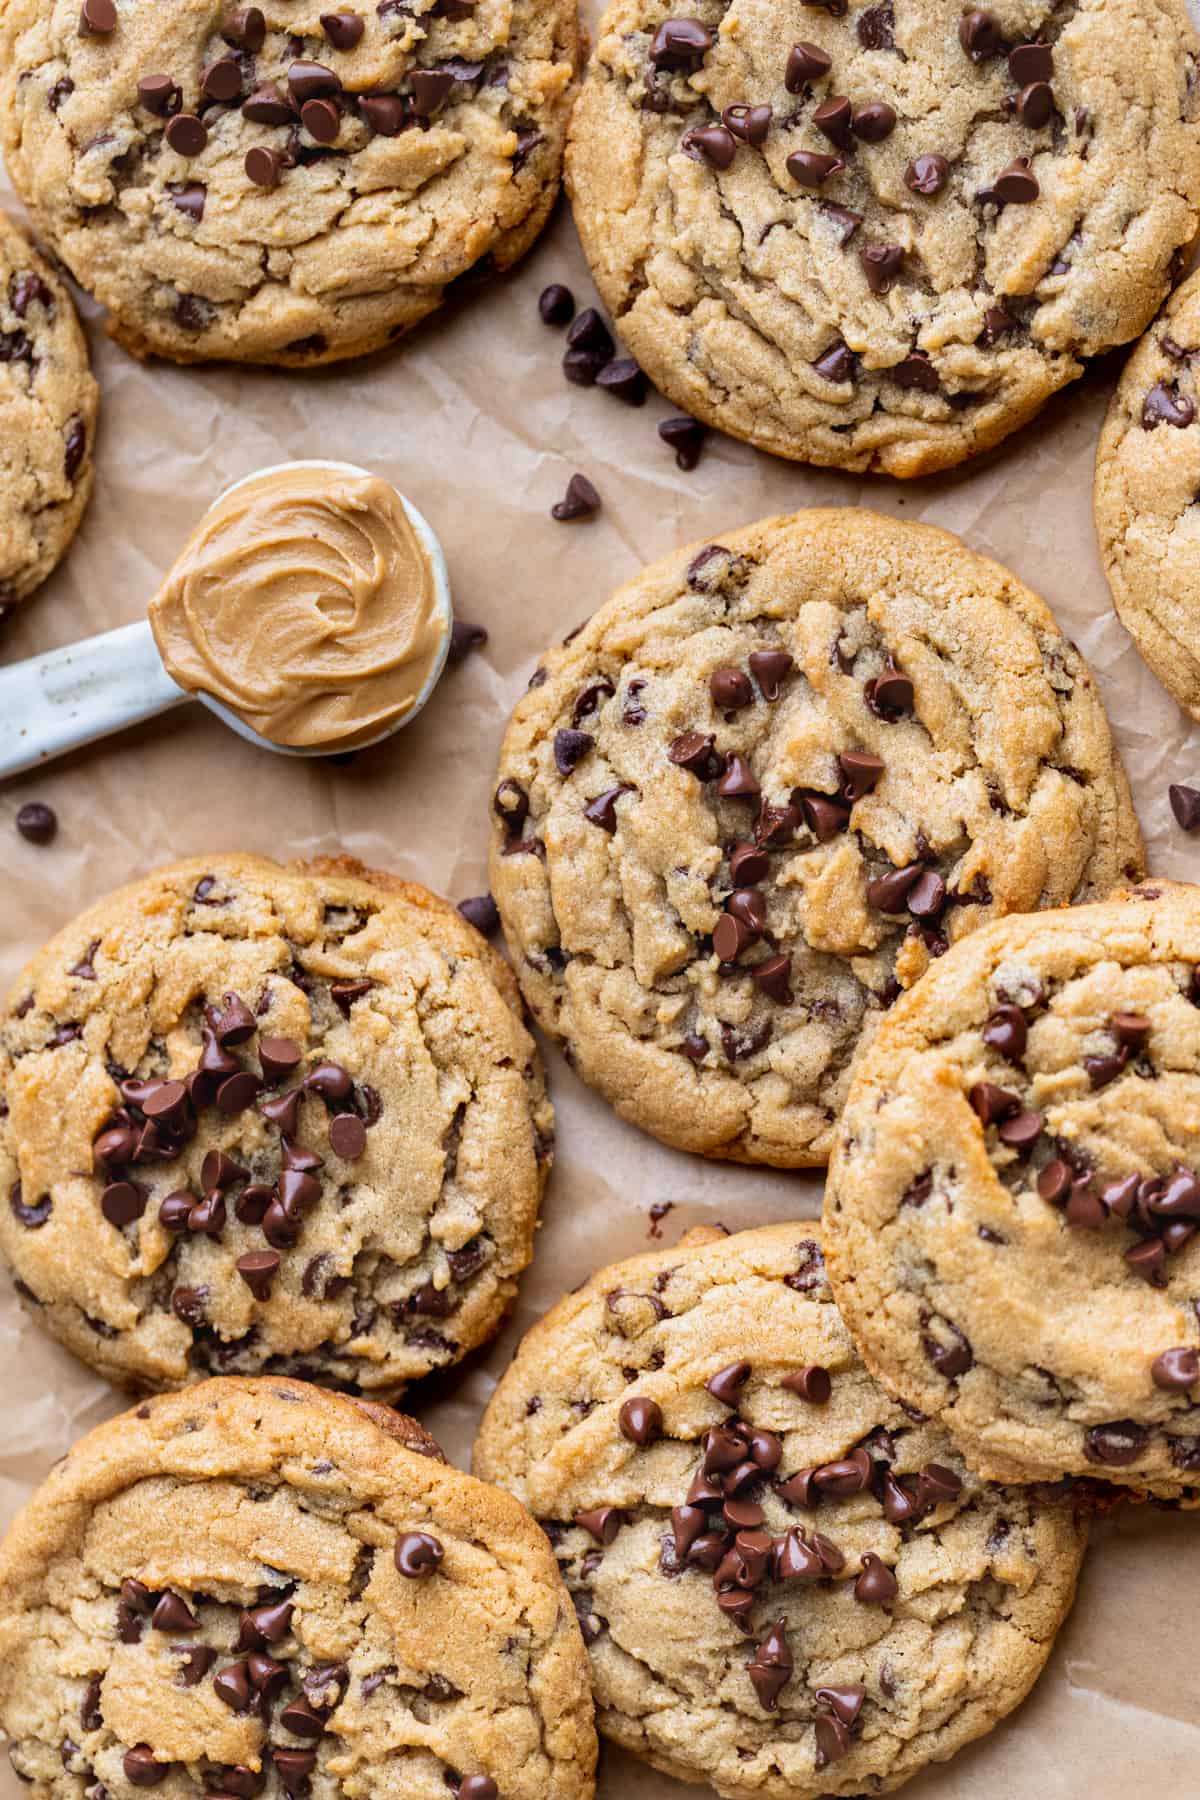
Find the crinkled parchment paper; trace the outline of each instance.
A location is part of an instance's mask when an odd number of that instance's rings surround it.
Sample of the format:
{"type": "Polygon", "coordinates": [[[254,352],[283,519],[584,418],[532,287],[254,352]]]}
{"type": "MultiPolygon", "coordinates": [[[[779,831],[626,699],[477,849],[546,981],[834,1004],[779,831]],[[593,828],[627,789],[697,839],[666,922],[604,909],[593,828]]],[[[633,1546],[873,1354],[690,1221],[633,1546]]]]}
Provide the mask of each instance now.
{"type": "MultiPolygon", "coordinates": [[[[97,896],[167,860],[220,848],[255,850],[282,859],[343,850],[460,898],[484,889],[488,806],[502,726],[541,649],[587,615],[645,561],[772,513],[815,505],[861,505],[947,527],[1037,588],[1094,665],[1129,770],[1154,874],[1184,878],[1200,875],[1200,849],[1174,827],[1165,796],[1168,781],[1200,779],[1200,737],[1144,668],[1112,613],[1091,522],[1092,459],[1103,412],[1121,357],[1107,359],[995,454],[944,477],[906,486],[788,465],[714,436],[697,471],[682,475],[654,427],[673,410],[655,395],[640,411],[563,381],[560,336],[539,323],[535,297],[549,280],[566,280],[582,305],[594,296],[565,206],[527,263],[385,356],[308,375],[139,365],[110,345],[85,306],[104,401],[96,494],[68,561],[2,636],[0,657],[22,657],[137,619],[198,516],[228,484],[258,467],[298,457],[350,458],[383,474],[416,500],[444,541],[459,618],[487,625],[489,646],[449,673],[425,714],[395,740],[344,765],[290,761],[253,750],[196,705],[0,789],[0,983],[5,989],[44,938],[97,896]],[[589,524],[556,525],[548,512],[577,468],[600,488],[604,511],[589,524]],[[20,803],[37,798],[58,810],[61,832],[49,849],[24,844],[11,825],[20,803]]],[[[1134,1789],[1177,1800],[1200,1790],[1200,1526],[1144,1507],[1122,1511],[1098,1528],[1077,1607],[1031,1700],[991,1737],[908,1785],[910,1800],[1123,1800],[1134,1789]]],[[[819,1180],[716,1165],[669,1151],[616,1120],[552,1051],[548,1057],[560,1142],[535,1264],[523,1281],[518,1312],[494,1351],[421,1395],[418,1409],[457,1463],[466,1466],[475,1422],[522,1329],[600,1263],[649,1247],[650,1206],[670,1201],[665,1242],[703,1218],[739,1227],[818,1212],[819,1180]]],[[[6,1280],[0,1280],[0,1524],[77,1436],[123,1403],[22,1317],[6,1280]]],[[[600,1788],[605,1800],[684,1800],[702,1796],[607,1751],[600,1788]]],[[[0,1800],[23,1791],[2,1761],[0,1800]]]]}

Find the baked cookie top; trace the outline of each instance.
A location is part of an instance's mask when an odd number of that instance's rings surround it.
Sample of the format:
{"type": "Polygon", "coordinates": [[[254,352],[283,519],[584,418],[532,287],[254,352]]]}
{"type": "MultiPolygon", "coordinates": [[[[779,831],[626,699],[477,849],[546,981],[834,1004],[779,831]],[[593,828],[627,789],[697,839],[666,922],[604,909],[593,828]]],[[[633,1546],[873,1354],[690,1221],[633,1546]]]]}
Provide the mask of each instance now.
{"type": "Polygon", "coordinates": [[[543,1027],[564,1042],[580,1073],[632,1121],[678,1147],[739,1160],[796,1166],[824,1161],[855,1048],[893,999],[956,939],[993,917],[1102,895],[1141,868],[1142,844],[1091,672],[1040,601],[1011,575],[943,532],[855,510],[816,510],[768,521],[676,553],[639,574],[540,664],[504,738],[495,800],[491,881],[526,997],[543,1027]]]}
{"type": "Polygon", "coordinates": [[[602,1732],[677,1778],[707,1780],[728,1800],[795,1800],[887,1790],[991,1728],[1031,1687],[1071,1602],[1085,1534],[1069,1503],[987,1486],[967,1473],[942,1431],[894,1403],[860,1363],[825,1280],[818,1228],[803,1221],[727,1236],[710,1230],[601,1271],[529,1332],[487,1409],[475,1453],[476,1473],[514,1491],[546,1526],[584,1626],[602,1732]]]}
{"type": "Polygon", "coordinates": [[[615,0],[608,11],[571,130],[567,172],[585,252],[624,342],[659,387],[693,415],[774,453],[822,464],[915,477],[993,446],[1081,371],[1081,361],[1141,333],[1171,285],[1174,254],[1194,236],[1200,199],[1196,39],[1183,1],[1007,0],[983,10],[932,0],[863,5],[856,0],[699,0],[676,12],[665,0],[615,0]]]}
{"type": "Polygon", "coordinates": [[[997,923],[953,950],[884,1022],[859,1066],[837,1138],[825,1199],[827,1255],[838,1302],[870,1366],[907,1402],[938,1415],[971,1465],[992,1478],[1025,1481],[1087,1474],[1167,1498],[1200,1499],[1200,1048],[1200,889],[1155,882],[1100,904],[997,923]]]}
{"type": "Polygon", "coordinates": [[[1178,289],[1130,358],[1110,404],[1097,453],[1094,495],[1096,521],[1106,572],[1120,618],[1149,666],[1181,706],[1200,720],[1200,538],[1200,421],[1196,420],[1200,390],[1191,363],[1200,353],[1200,275],[1195,275],[1178,289]]]}
{"type": "Polygon", "coordinates": [[[445,1465],[435,1443],[411,1420],[286,1379],[220,1380],[149,1402],[91,1432],[57,1465],[13,1525],[0,1551],[0,1713],[14,1767],[36,1800],[86,1793],[125,1800],[152,1786],[167,1800],[203,1793],[288,1800],[446,1800],[591,1800],[595,1746],[585,1653],[574,1615],[543,1536],[513,1499],[445,1465]]]}
{"type": "Polygon", "coordinates": [[[48,577],[70,543],[90,496],[93,478],[93,452],[99,391],[90,371],[88,349],[66,286],[21,230],[0,212],[0,478],[0,618],[48,577]]]}
{"type": "Polygon", "coordinates": [[[219,0],[87,0],[82,14],[77,0],[8,0],[0,16],[0,124],[8,167],[44,233],[81,283],[111,310],[113,331],[129,350],[187,361],[220,358],[303,366],[363,352],[399,336],[438,305],[447,286],[487,256],[505,268],[532,243],[556,194],[579,39],[573,0],[389,0],[350,10],[327,10],[313,0],[270,0],[244,8],[219,0]]]}
{"type": "Polygon", "coordinates": [[[388,1394],[489,1338],[513,1300],[518,1273],[527,1265],[552,1144],[553,1115],[510,971],[450,905],[418,887],[332,861],[289,870],[254,856],[218,855],[172,865],[106,898],[57,936],[19,978],[0,1025],[0,1245],[34,1316],[81,1357],[120,1385],[174,1387],[206,1374],[284,1370],[370,1393],[388,1394]]]}

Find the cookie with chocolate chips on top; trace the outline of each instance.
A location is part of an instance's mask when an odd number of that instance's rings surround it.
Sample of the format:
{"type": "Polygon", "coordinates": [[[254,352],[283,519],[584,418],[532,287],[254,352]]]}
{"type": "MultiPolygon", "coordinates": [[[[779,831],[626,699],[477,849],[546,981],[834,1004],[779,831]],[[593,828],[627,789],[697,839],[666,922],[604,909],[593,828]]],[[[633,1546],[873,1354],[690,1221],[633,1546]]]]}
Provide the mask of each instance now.
{"type": "Polygon", "coordinates": [[[543,1535],[512,1498],[449,1467],[421,1426],[390,1411],[280,1378],[212,1380],[188,1392],[154,1399],[92,1431],[59,1462],[0,1545],[0,1716],[13,1766],[34,1800],[131,1800],[146,1787],[171,1800],[202,1794],[229,1800],[321,1800],[337,1795],[420,1800],[592,1800],[596,1749],[585,1652],[574,1613],[543,1535]]]}
{"type": "Polygon", "coordinates": [[[1192,363],[1200,353],[1200,274],[1181,285],[1129,360],[1111,402],[1097,452],[1094,494],[1096,524],[1106,571],[1118,615],[1150,668],[1180,705],[1200,721],[1200,507],[1200,419],[1196,413],[1200,392],[1192,363]]]}
{"type": "Polygon", "coordinates": [[[1033,1685],[1071,1603],[1087,1532],[1068,1495],[990,1487],[969,1474],[939,1427],[893,1401],[862,1365],[824,1276],[819,1227],[803,1222],[726,1235],[711,1228],[599,1272],[530,1330],[489,1405],[475,1450],[475,1472],[517,1494],[548,1532],[584,1628],[601,1733],[677,1779],[709,1781],[725,1800],[801,1800],[887,1791],[986,1732],[1013,1709],[1033,1685]]]}
{"type": "Polygon", "coordinates": [[[955,941],[991,918],[1102,895],[1142,870],[1141,838],[1092,675],[1041,601],[1007,572],[943,532],[854,510],[817,510],[767,521],[676,553],[642,572],[540,663],[506,733],[494,792],[491,884],[526,997],[539,1022],[623,1116],[671,1144],[708,1155],[791,1167],[824,1162],[856,1049],[896,997],[955,941]]]}
{"type": "Polygon", "coordinates": [[[1196,38],[1184,0],[1005,0],[981,9],[935,0],[687,0],[613,0],[571,124],[566,177],[591,270],[625,346],[656,385],[690,415],[785,458],[906,477],[928,474],[991,447],[1030,418],[1092,358],[1142,333],[1166,294],[1200,217],[1200,144],[1196,38]]]}
{"type": "Polygon", "coordinates": [[[553,1143],[553,1113],[510,969],[454,907],[422,888],[340,861],[285,868],[256,856],[220,855],[170,866],[104,899],[52,940],[20,977],[0,1021],[0,1245],[31,1314],[79,1356],[120,1385],[166,1389],[212,1373],[290,1372],[371,1395],[394,1395],[413,1379],[454,1362],[497,1330],[528,1260],[553,1143]]]}
{"type": "Polygon", "coordinates": [[[438,306],[454,283],[473,270],[510,268],[543,228],[558,191],[565,131],[580,50],[575,0],[390,0],[328,11],[291,0],[170,0],[67,0],[12,0],[0,10],[0,131],[8,169],[44,236],[80,282],[110,310],[112,332],[131,352],[189,362],[218,359],[305,367],[365,353],[398,338],[438,306]]]}
{"type": "Polygon", "coordinates": [[[98,387],[90,371],[88,348],[65,283],[21,230],[0,212],[0,596],[0,621],[49,576],[69,545],[82,518],[93,484],[93,450],[98,409],[98,387]]]}
{"type": "Polygon", "coordinates": [[[838,1303],[869,1366],[907,1403],[937,1415],[968,1463],[992,1479],[1029,1482],[1088,1475],[1163,1500],[1200,1501],[1200,888],[1153,881],[1100,903],[998,922],[954,948],[884,1022],[858,1068],[838,1134],[825,1197],[825,1248],[838,1303]]]}

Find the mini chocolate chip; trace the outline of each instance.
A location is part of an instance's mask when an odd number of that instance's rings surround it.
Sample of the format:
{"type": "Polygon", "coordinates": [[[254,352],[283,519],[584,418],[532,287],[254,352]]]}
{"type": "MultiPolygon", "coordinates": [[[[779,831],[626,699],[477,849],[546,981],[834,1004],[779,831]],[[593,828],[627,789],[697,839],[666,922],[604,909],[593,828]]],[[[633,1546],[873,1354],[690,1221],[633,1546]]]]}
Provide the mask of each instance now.
{"type": "Polygon", "coordinates": [[[655,68],[688,71],[697,68],[714,41],[710,30],[699,19],[684,17],[668,19],[659,26],[652,40],[649,53],[650,61],[655,68]]]}
{"type": "Polygon", "coordinates": [[[541,319],[546,325],[556,327],[568,324],[574,315],[575,303],[571,290],[561,283],[554,283],[546,287],[539,297],[538,308],[541,319]]]}
{"type": "Polygon", "coordinates": [[[1200,1352],[1193,1348],[1178,1347],[1165,1350],[1152,1363],[1151,1372],[1154,1385],[1166,1391],[1185,1391],[1200,1383],[1200,1352]]]}
{"type": "Polygon", "coordinates": [[[587,477],[577,472],[571,476],[563,499],[551,507],[551,515],[557,522],[570,522],[591,517],[600,510],[602,503],[599,493],[587,477]]]}
{"type": "Polygon", "coordinates": [[[402,1575],[409,1579],[424,1579],[432,1576],[444,1559],[444,1548],[438,1539],[425,1532],[408,1532],[398,1537],[394,1550],[395,1566],[402,1575]]]}
{"type": "Polygon", "coordinates": [[[39,845],[49,844],[57,834],[58,820],[54,809],[42,803],[31,802],[20,806],[16,816],[16,827],[19,834],[29,842],[39,845]]]}
{"type": "Polygon", "coordinates": [[[686,153],[693,154],[716,169],[723,170],[731,166],[736,153],[736,141],[729,129],[720,123],[690,128],[683,135],[680,141],[680,148],[686,153]]]}
{"type": "Polygon", "coordinates": [[[1144,430],[1151,431],[1164,423],[1180,429],[1190,426],[1195,416],[1194,403],[1185,395],[1181,395],[1176,387],[1169,387],[1159,382],[1146,395],[1142,410],[1141,421],[1144,430]]]}
{"type": "Polygon", "coordinates": [[[689,471],[695,468],[699,462],[708,430],[707,426],[687,415],[679,415],[661,421],[657,427],[659,438],[675,451],[677,465],[681,470],[689,471]]]}
{"type": "Polygon", "coordinates": [[[863,1603],[888,1608],[895,1602],[899,1589],[899,1584],[892,1570],[874,1553],[864,1552],[861,1558],[862,1569],[854,1584],[855,1599],[863,1603]]]}
{"type": "Polygon", "coordinates": [[[893,107],[882,101],[872,101],[853,112],[852,127],[854,135],[863,142],[878,143],[889,137],[897,125],[897,116],[893,107]]]}
{"type": "Polygon", "coordinates": [[[726,107],[721,114],[723,124],[734,137],[756,148],[761,147],[768,136],[773,117],[773,108],[768,104],[755,105],[735,104],[726,107]]]}
{"type": "Polygon", "coordinates": [[[1180,828],[1189,834],[1200,830],[1200,789],[1173,783],[1167,790],[1171,809],[1180,828]]]}
{"type": "Polygon", "coordinates": [[[830,72],[832,60],[828,53],[820,46],[808,41],[800,41],[792,47],[788,56],[785,73],[785,86],[790,93],[800,93],[808,83],[820,79],[830,72]]]}
{"type": "Polygon", "coordinates": [[[994,13],[983,9],[973,9],[961,19],[959,27],[959,39],[963,49],[973,62],[981,63],[997,55],[1004,45],[1002,26],[994,13]]]}
{"type": "Polygon", "coordinates": [[[361,41],[366,23],[358,13],[346,11],[320,15],[320,23],[325,36],[334,48],[343,51],[352,50],[361,41]]]}
{"type": "Polygon", "coordinates": [[[168,121],[165,132],[166,141],[170,148],[182,156],[192,158],[199,155],[204,149],[208,140],[207,129],[199,118],[192,114],[178,113],[168,121]]]}
{"type": "Polygon", "coordinates": [[[819,1365],[808,1365],[784,1377],[781,1386],[795,1393],[811,1404],[824,1405],[828,1402],[833,1387],[828,1370],[819,1365]]]}
{"type": "Polygon", "coordinates": [[[913,159],[904,170],[904,180],[909,189],[926,196],[932,196],[940,192],[946,185],[950,171],[950,164],[947,158],[939,153],[924,153],[913,159]]]}

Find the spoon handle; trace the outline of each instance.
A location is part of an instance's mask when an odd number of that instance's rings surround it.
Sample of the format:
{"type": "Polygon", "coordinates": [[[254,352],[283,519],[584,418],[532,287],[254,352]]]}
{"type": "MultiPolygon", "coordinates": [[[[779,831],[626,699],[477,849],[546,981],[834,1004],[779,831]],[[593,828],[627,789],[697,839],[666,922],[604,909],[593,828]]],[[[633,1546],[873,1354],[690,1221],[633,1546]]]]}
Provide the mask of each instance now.
{"type": "Polygon", "coordinates": [[[21,773],[69,751],[186,702],[190,698],[165,672],[148,622],[144,620],[21,662],[0,667],[0,778],[21,773]]]}

